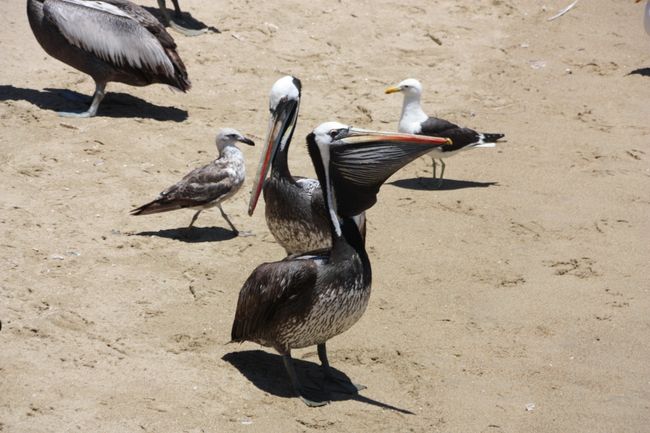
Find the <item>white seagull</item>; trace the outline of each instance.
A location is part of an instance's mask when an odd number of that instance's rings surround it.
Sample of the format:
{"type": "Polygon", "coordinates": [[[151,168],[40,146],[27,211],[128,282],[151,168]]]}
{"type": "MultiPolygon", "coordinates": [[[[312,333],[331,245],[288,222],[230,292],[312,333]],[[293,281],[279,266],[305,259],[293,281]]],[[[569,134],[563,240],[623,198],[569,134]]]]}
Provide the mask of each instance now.
{"type": "Polygon", "coordinates": [[[240,234],[221,207],[221,203],[232,196],[239,190],[245,179],[245,164],[243,155],[236,145],[237,141],[254,146],[253,141],[245,137],[236,130],[231,128],[222,128],[217,135],[216,142],[219,153],[219,157],[209,164],[191,171],[178,182],[160,193],[159,197],[151,202],[132,210],[131,215],[144,215],[169,211],[186,208],[197,209],[188,228],[191,228],[201,212],[206,209],[217,206],[224,218],[236,235],[240,234]]]}
{"type": "Polygon", "coordinates": [[[448,158],[464,150],[476,147],[495,147],[495,142],[505,135],[500,133],[480,133],[468,128],[461,127],[446,120],[428,116],[422,109],[420,102],[422,91],[422,86],[418,80],[410,78],[405,80],[394,86],[385,89],[386,94],[400,92],[404,94],[404,100],[398,128],[399,132],[422,135],[442,137],[451,139],[453,143],[437,147],[430,154],[433,164],[433,177],[436,178],[436,159],[439,159],[441,164],[440,185],[443,179],[445,167],[444,158],[448,158]]]}

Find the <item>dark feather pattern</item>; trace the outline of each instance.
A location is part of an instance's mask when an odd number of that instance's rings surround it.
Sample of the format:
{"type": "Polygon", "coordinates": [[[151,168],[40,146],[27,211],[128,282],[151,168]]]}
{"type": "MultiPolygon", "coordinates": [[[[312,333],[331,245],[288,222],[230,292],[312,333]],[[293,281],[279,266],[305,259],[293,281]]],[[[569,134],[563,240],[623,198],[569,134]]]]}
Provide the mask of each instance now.
{"type": "Polygon", "coordinates": [[[461,127],[446,120],[433,117],[430,117],[421,124],[421,130],[418,134],[447,138],[451,139],[452,143],[441,146],[440,149],[443,152],[451,152],[459,150],[465,147],[481,143],[481,139],[483,143],[495,142],[505,134],[482,134],[472,129],[461,127]]]}

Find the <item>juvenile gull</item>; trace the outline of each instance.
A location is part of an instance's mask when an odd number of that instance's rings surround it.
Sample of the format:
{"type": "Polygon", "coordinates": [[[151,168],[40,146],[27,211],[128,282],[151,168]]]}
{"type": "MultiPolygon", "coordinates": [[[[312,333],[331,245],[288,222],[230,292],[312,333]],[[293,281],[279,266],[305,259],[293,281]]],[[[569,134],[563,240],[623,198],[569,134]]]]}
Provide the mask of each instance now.
{"type": "Polygon", "coordinates": [[[146,10],[126,0],[27,0],[27,12],[31,28],[38,42],[49,55],[91,76],[95,82],[96,88],[91,105],[87,111],[80,113],[61,112],[60,115],[68,117],[91,117],[95,115],[104,96],[107,83],[113,81],[135,86],[143,86],[155,83],[166,84],[184,92],[190,89],[191,85],[185,67],[176,50],[176,44],[160,22],[146,10]]]}
{"type": "Polygon", "coordinates": [[[334,122],[329,122],[319,126],[307,137],[308,149],[320,183],[326,205],[332,248],[290,256],[279,262],[265,263],[257,267],[244,284],[240,292],[231,333],[233,342],[251,341],[275,349],[281,354],[293,388],[303,402],[309,406],[320,406],[326,404],[327,400],[310,400],[305,395],[293,365],[291,350],[316,345],[325,379],[341,382],[346,392],[356,393],[361,387],[334,377],[327,358],[326,341],[346,331],[360,319],[367,306],[371,289],[371,269],[357,217],[375,204],[379,189],[389,176],[409,162],[449,140],[433,137],[359,130],[334,122]]]}
{"type": "Polygon", "coordinates": [[[452,140],[452,144],[437,147],[430,154],[433,165],[433,177],[436,178],[436,159],[440,159],[441,169],[439,185],[442,184],[445,167],[444,158],[448,158],[464,150],[476,147],[494,147],[497,140],[505,136],[500,133],[480,133],[468,128],[461,127],[446,120],[428,116],[422,109],[420,103],[422,87],[419,81],[415,79],[406,79],[398,84],[385,90],[386,94],[400,92],[404,94],[402,110],[398,128],[400,132],[449,138],[452,140]]]}
{"type": "Polygon", "coordinates": [[[131,211],[131,215],[144,215],[169,211],[186,208],[193,209],[198,209],[191,221],[189,227],[191,228],[201,212],[212,207],[217,206],[224,218],[235,234],[240,234],[222,208],[221,203],[231,197],[239,190],[245,179],[245,164],[243,155],[236,145],[237,141],[254,146],[253,141],[245,137],[233,128],[222,128],[217,135],[216,140],[219,157],[209,164],[191,171],[177,183],[160,193],[159,197],[153,201],[131,211]]]}

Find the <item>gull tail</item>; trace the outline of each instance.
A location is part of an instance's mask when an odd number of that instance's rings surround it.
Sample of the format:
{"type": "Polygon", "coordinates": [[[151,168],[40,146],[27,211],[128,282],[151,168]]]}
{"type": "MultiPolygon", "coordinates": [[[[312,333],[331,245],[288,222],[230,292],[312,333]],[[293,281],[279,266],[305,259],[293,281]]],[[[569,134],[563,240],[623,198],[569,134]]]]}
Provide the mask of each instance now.
{"type": "Polygon", "coordinates": [[[505,136],[505,134],[499,133],[481,133],[479,143],[473,147],[495,147],[497,141],[505,136]]]}
{"type": "Polygon", "coordinates": [[[151,202],[150,202],[130,211],[130,215],[145,215],[163,212],[175,210],[183,208],[178,203],[170,202],[165,202],[164,199],[157,199],[151,202]]]}

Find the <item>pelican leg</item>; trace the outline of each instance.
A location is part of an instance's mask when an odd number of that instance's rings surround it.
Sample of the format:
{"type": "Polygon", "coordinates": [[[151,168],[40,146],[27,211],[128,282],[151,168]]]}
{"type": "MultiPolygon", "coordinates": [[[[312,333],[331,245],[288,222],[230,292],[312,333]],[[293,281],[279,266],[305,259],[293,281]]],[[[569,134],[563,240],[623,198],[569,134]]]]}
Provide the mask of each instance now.
{"type": "Polygon", "coordinates": [[[318,407],[323,406],[329,403],[329,401],[315,401],[307,399],[303,394],[302,386],[301,386],[294,368],[293,362],[290,352],[282,355],[284,364],[290,379],[294,391],[305,404],[310,407],[318,407]]]}
{"type": "Polygon", "coordinates": [[[193,225],[201,212],[202,212],[202,208],[201,210],[197,211],[192,218],[192,219],[188,227],[188,229],[190,229],[194,226],[193,225]]]}
{"type": "Polygon", "coordinates": [[[244,237],[253,235],[253,233],[249,232],[241,232],[238,230],[236,228],[230,220],[227,215],[224,211],[221,206],[221,204],[217,204],[222,216],[226,221],[229,225],[231,229],[235,234],[235,235],[244,237]]]}
{"type": "Polygon", "coordinates": [[[436,179],[436,166],[437,166],[435,158],[432,158],[432,165],[433,175],[433,179],[436,179]]]}
{"type": "Polygon", "coordinates": [[[87,111],[81,113],[65,112],[58,112],[59,116],[66,117],[71,117],[86,118],[95,116],[98,110],[98,108],[105,95],[105,91],[106,83],[96,83],[96,88],[91,105],[87,111]]]}
{"type": "Polygon", "coordinates": [[[182,13],[179,5],[178,0],[172,0],[172,2],[174,6],[175,11],[175,15],[180,18],[181,16],[182,18],[182,13]]]}
{"type": "MultiPolygon", "coordinates": [[[[208,30],[207,26],[206,28],[198,29],[198,30],[186,28],[179,24],[171,18],[167,9],[165,0],[158,0],[158,4],[162,15],[163,24],[172,28],[178,32],[186,36],[197,36],[206,33],[208,30]]],[[[178,0],[172,0],[174,4],[175,11],[175,15],[177,19],[182,19],[182,14],[180,8],[178,4],[178,0]]]]}
{"type": "Polygon", "coordinates": [[[360,391],[367,388],[365,385],[355,384],[347,380],[342,379],[334,376],[327,357],[326,347],[326,343],[322,343],[317,345],[317,349],[319,358],[321,362],[324,376],[325,380],[337,383],[342,389],[345,393],[352,394],[356,394],[360,391]]]}

